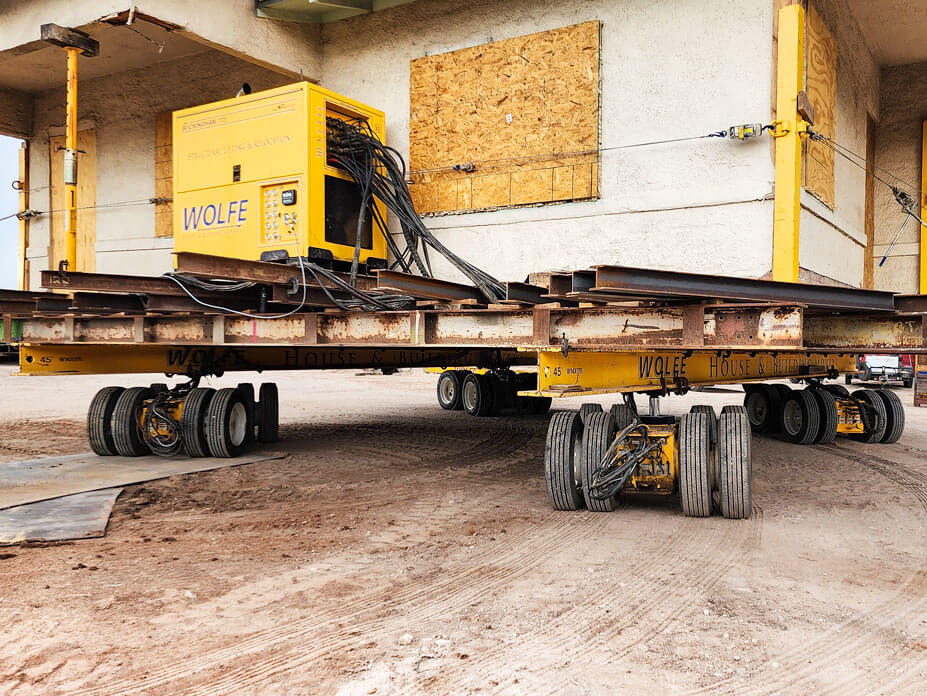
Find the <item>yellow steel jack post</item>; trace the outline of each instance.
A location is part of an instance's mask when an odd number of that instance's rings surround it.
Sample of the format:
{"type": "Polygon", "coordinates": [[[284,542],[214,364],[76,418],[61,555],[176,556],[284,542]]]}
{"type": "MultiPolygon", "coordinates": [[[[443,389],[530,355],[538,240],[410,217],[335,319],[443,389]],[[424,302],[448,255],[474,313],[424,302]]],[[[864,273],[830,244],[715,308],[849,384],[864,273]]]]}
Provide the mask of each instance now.
{"type": "Polygon", "coordinates": [[[77,190],[78,174],[77,125],[78,55],[93,57],[99,55],[99,43],[83,32],[53,24],[44,24],[41,28],[41,38],[54,45],[64,48],[67,53],[67,92],[66,139],[63,168],[66,203],[65,229],[66,233],[66,253],[61,265],[73,271],[78,270],[77,259],[77,190]]]}
{"type": "Polygon", "coordinates": [[[799,282],[799,234],[802,134],[808,127],[800,114],[799,95],[803,90],[804,74],[805,14],[801,5],[790,5],[781,9],[779,15],[777,81],[777,120],[772,134],[775,139],[775,187],[772,278],[777,281],[799,282]]]}

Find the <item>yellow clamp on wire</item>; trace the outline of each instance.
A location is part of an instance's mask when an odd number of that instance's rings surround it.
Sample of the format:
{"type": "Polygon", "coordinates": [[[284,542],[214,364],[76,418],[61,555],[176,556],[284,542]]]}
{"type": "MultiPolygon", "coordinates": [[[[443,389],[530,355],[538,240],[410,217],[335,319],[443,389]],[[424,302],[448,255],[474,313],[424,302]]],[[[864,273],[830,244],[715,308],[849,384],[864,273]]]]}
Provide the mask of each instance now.
{"type": "MultiPolygon", "coordinates": [[[[771,122],[770,134],[772,138],[777,138],[784,137],[792,132],[790,127],[793,122],[784,120],[775,120],[771,122]]],[[[796,132],[800,135],[806,135],[809,123],[803,119],[799,118],[796,123],[796,132]]]]}

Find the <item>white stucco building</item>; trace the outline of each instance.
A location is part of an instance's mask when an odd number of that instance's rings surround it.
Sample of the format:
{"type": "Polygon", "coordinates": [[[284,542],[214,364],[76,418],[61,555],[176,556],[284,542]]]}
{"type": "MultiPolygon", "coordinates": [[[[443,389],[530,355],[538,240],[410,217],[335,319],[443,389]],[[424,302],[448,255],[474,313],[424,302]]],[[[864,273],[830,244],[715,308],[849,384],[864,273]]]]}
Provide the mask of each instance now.
{"type": "MultiPolygon", "coordinates": [[[[772,118],[777,10],[785,0],[476,0],[354,1],[156,0],[8,0],[0,5],[0,132],[27,140],[28,207],[46,213],[28,220],[26,263],[29,287],[38,287],[40,270],[56,266],[55,217],[58,172],[53,165],[65,121],[64,52],[39,40],[39,25],[50,22],[82,30],[100,42],[101,55],[80,62],[81,199],[80,232],[89,246],[81,270],[152,275],[171,269],[172,240],[164,226],[165,202],[147,202],[164,196],[165,146],[157,124],[170,111],[234,95],[244,81],[258,91],[304,78],[385,111],[388,143],[410,155],[410,81],[421,58],[594,21],[600,22],[595,194],[550,204],[508,205],[427,217],[427,223],[448,246],[502,279],[521,280],[530,271],[570,269],[605,263],[755,277],[768,276],[772,262],[774,163],[769,135],[746,141],[712,138],[630,148],[625,146],[706,134],[738,124],[769,123],[772,118]]],[[[927,71],[927,0],[806,0],[815,42],[808,51],[809,92],[834,141],[899,176],[915,199],[919,196],[926,96],[917,88],[927,71]]],[[[916,293],[920,266],[920,231],[910,223],[883,267],[878,261],[905,216],[888,189],[846,158],[820,162],[802,194],[800,265],[803,279],[916,293]]],[[[548,81],[558,78],[556,64],[532,66],[548,81]]],[[[502,68],[485,65],[482,81],[502,68]]],[[[519,141],[511,139],[512,158],[519,156],[519,141]]]]}

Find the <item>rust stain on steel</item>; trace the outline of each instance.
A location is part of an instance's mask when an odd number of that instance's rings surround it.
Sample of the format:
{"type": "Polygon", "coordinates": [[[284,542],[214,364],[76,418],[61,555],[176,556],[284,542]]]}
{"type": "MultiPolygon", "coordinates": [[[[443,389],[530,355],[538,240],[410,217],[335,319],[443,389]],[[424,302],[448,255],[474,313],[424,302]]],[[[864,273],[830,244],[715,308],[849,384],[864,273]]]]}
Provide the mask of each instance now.
{"type": "Polygon", "coordinates": [[[59,318],[51,319],[32,318],[23,320],[23,340],[28,341],[41,342],[45,341],[52,342],[58,342],[66,340],[70,338],[64,319],[59,318]]]}
{"type": "Polygon", "coordinates": [[[516,345],[532,341],[534,333],[534,312],[530,311],[481,312],[483,311],[434,314],[430,323],[430,330],[427,336],[428,340],[437,343],[451,344],[502,345],[516,345]]]}
{"type": "Polygon", "coordinates": [[[354,344],[383,344],[411,343],[411,321],[409,313],[358,314],[344,314],[318,315],[317,341],[321,344],[333,343],[354,344]]]}
{"type": "Polygon", "coordinates": [[[154,319],[148,319],[145,323],[145,337],[147,341],[159,343],[180,343],[191,342],[195,343],[212,342],[212,324],[210,318],[200,317],[193,317],[181,319],[173,317],[168,320],[154,319]]]}
{"type": "Polygon", "coordinates": [[[298,342],[306,337],[306,324],[303,316],[295,315],[291,317],[272,320],[268,319],[250,319],[226,317],[225,322],[225,336],[227,342],[239,343],[298,342]]]}
{"type": "Polygon", "coordinates": [[[135,338],[133,319],[112,319],[83,319],[75,320],[74,331],[74,340],[84,342],[133,342],[135,338]]]}
{"type": "Polygon", "coordinates": [[[925,347],[923,324],[920,316],[913,317],[876,319],[871,317],[808,317],[805,321],[805,344],[810,347],[815,346],[825,346],[873,349],[912,349],[925,347]]]}
{"type": "Polygon", "coordinates": [[[706,318],[704,340],[706,345],[759,346],[796,346],[801,344],[802,334],[801,310],[793,307],[787,308],[778,307],[762,309],[741,308],[729,310],[715,309],[706,318]]]}
{"type": "Polygon", "coordinates": [[[557,342],[564,333],[569,342],[576,345],[595,344],[611,345],[674,346],[681,345],[683,340],[683,321],[680,310],[623,308],[610,307],[597,309],[588,308],[563,310],[553,310],[551,315],[550,340],[557,342]]]}

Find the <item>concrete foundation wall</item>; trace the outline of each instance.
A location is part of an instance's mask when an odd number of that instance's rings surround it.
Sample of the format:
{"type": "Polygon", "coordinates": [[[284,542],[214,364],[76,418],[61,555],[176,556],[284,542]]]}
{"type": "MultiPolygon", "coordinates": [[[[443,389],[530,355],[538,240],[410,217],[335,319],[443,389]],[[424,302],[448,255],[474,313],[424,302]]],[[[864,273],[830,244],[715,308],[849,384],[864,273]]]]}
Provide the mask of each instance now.
{"type": "MultiPolygon", "coordinates": [[[[159,113],[232,96],[245,80],[257,90],[266,89],[290,82],[290,78],[205,47],[203,52],[192,57],[86,82],[81,85],[79,128],[95,128],[97,155],[96,204],[103,207],[96,210],[96,269],[100,272],[158,275],[171,269],[172,238],[154,238],[154,206],[149,204],[126,206],[113,205],[154,197],[154,179],[155,116],[159,113]]],[[[61,134],[65,120],[65,94],[62,88],[37,95],[35,133],[30,150],[31,207],[40,210],[51,210],[49,183],[49,136],[61,134]]],[[[48,268],[49,216],[43,216],[30,221],[31,286],[38,287],[40,270],[48,268]]]]}
{"type": "MultiPolygon", "coordinates": [[[[906,183],[898,185],[917,199],[921,189],[922,147],[922,125],[927,116],[927,94],[921,87],[927,79],[927,63],[883,68],[881,84],[882,110],[877,136],[876,151],[876,165],[901,178],[906,183]]],[[[883,267],[877,265],[906,217],[888,187],[876,181],[875,192],[875,265],[874,276],[876,288],[910,293],[919,292],[919,249],[920,231],[917,221],[910,220],[883,267]]]]}
{"type": "MultiPolygon", "coordinates": [[[[772,203],[767,200],[775,177],[767,139],[741,143],[717,138],[617,151],[609,148],[649,141],[705,134],[734,124],[765,121],[770,109],[769,82],[756,77],[771,72],[772,7],[766,0],[704,2],[700,0],[579,0],[567,3],[550,0],[478,0],[466,4],[423,0],[411,4],[323,26],[322,35],[322,84],[385,110],[389,143],[408,153],[409,101],[409,61],[417,57],[596,19],[602,20],[601,199],[596,201],[430,218],[426,222],[452,249],[504,279],[521,279],[530,271],[583,267],[593,264],[611,263],[759,277],[771,268],[772,203]]],[[[447,266],[437,265],[442,275],[453,277],[447,266]]]]}

